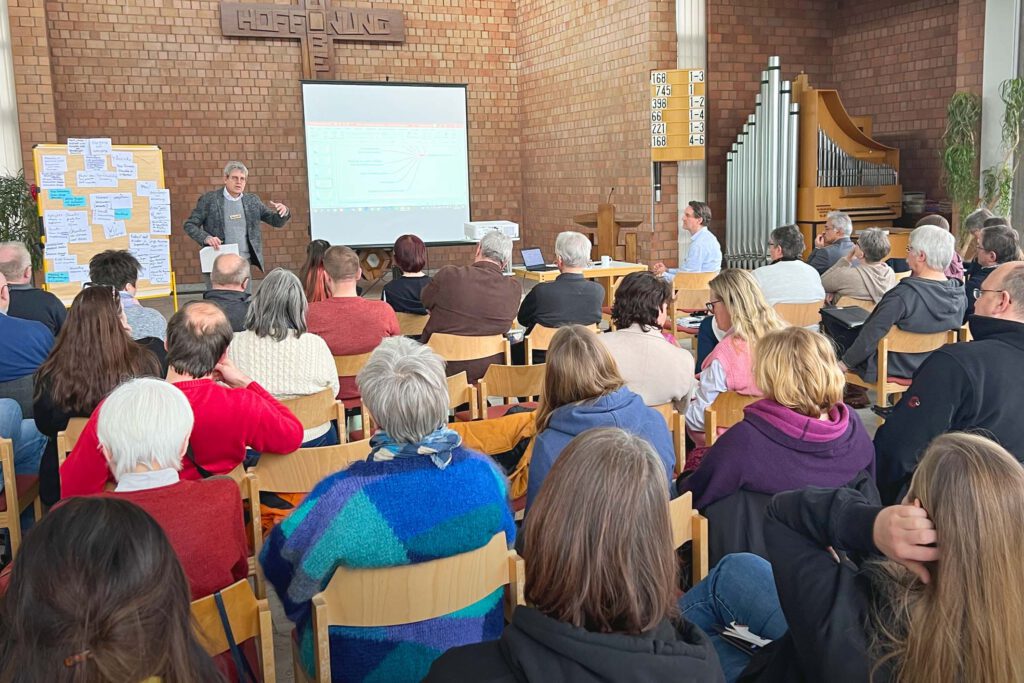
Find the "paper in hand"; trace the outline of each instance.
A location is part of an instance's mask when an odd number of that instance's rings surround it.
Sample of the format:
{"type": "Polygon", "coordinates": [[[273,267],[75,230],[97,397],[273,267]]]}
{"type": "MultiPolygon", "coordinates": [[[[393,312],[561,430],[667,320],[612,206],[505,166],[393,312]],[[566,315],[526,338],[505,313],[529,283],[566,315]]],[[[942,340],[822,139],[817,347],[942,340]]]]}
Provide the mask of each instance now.
{"type": "Polygon", "coordinates": [[[199,251],[201,266],[202,273],[208,273],[212,272],[213,263],[216,258],[223,254],[239,254],[238,244],[221,244],[219,251],[209,246],[204,247],[199,251]]]}

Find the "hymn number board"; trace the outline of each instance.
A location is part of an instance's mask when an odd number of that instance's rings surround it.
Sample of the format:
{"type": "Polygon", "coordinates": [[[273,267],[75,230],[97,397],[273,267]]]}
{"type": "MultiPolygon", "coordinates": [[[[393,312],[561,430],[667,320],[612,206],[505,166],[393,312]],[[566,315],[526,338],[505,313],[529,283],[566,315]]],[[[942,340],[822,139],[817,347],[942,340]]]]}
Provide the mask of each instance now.
{"type": "Polygon", "coordinates": [[[650,122],[651,156],[653,162],[692,160],[701,160],[705,159],[706,117],[707,107],[705,69],[679,69],[673,70],[652,71],[650,78],[650,122]]]}

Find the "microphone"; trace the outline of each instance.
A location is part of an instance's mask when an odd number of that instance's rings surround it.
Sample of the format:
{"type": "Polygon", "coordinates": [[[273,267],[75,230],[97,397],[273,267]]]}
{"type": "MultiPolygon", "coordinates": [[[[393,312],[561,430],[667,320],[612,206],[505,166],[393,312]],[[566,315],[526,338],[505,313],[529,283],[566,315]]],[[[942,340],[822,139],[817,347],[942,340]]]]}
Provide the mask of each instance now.
{"type": "Polygon", "coordinates": [[[615,190],[615,187],[613,186],[610,191],[607,198],[606,203],[610,203],[610,200],[615,190]]]}

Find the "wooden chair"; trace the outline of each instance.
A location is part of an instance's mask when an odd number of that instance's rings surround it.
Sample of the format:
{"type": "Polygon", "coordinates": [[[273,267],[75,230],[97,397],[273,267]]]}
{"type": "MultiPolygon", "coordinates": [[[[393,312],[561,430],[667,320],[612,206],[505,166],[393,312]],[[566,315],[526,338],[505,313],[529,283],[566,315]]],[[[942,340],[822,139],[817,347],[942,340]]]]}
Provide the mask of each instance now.
{"type": "Polygon", "coordinates": [[[743,419],[743,409],[762,397],[743,395],[733,391],[719,393],[712,404],[705,409],[705,446],[712,446],[718,437],[718,429],[727,429],[743,419]]]}
{"type": "Polygon", "coordinates": [[[691,313],[705,310],[706,304],[710,298],[709,282],[718,275],[718,271],[706,273],[678,273],[674,276],[673,285],[674,295],[670,308],[670,318],[668,324],[678,340],[696,334],[696,328],[687,328],[677,324],[678,318],[691,313]]]}
{"type": "Polygon", "coordinates": [[[398,320],[400,330],[402,335],[416,337],[420,336],[429,319],[429,315],[421,315],[401,312],[397,312],[396,316],[398,320]]]}
{"type": "Polygon", "coordinates": [[[478,384],[479,406],[478,414],[483,419],[495,418],[505,415],[514,404],[509,402],[511,398],[527,397],[527,401],[520,404],[529,407],[535,407],[543,388],[546,364],[519,366],[494,364],[490,366],[478,384]],[[488,400],[490,396],[502,397],[503,401],[502,405],[490,406],[488,400]]]}
{"type": "Polygon", "coordinates": [[[78,417],[70,419],[66,428],[57,435],[57,452],[59,465],[62,465],[80,437],[88,421],[87,418],[78,417]]]}
{"type": "MultiPolygon", "coordinates": [[[[234,640],[238,645],[252,638],[258,638],[260,670],[264,683],[272,683],[276,680],[271,610],[267,600],[257,598],[247,580],[243,579],[220,591],[234,640]]],[[[210,595],[191,602],[191,612],[198,640],[209,656],[215,657],[230,650],[227,638],[214,596],[210,595]]]]}
{"type": "MultiPolygon", "coordinates": [[[[347,356],[334,356],[338,377],[355,377],[368,361],[373,351],[365,353],[347,356]]],[[[342,402],[346,410],[358,407],[360,412],[362,432],[365,437],[369,436],[370,425],[367,412],[360,399],[351,399],[342,402]]],[[[339,430],[345,432],[342,442],[348,441],[349,434],[347,425],[343,422],[339,424],[339,430]]]]}
{"type": "Polygon", "coordinates": [[[877,380],[873,383],[868,383],[850,370],[844,375],[847,383],[875,390],[877,403],[883,408],[888,405],[888,394],[903,394],[911,384],[911,378],[901,378],[888,375],[888,353],[927,353],[935,350],[946,344],[951,344],[957,341],[958,330],[932,333],[917,333],[905,331],[895,326],[879,341],[877,348],[877,380]]]}
{"type": "Polygon", "coordinates": [[[801,327],[807,327],[819,324],[821,320],[820,310],[825,304],[824,300],[805,303],[779,303],[774,305],[773,308],[780,318],[792,326],[801,327]]]}
{"type": "Polygon", "coordinates": [[[20,521],[20,516],[31,504],[33,508],[33,518],[38,521],[43,513],[39,496],[39,475],[16,475],[14,467],[14,448],[12,439],[0,439],[0,460],[4,489],[0,497],[0,528],[7,528],[11,558],[15,557],[22,541],[20,521]]]}
{"type": "MultiPolygon", "coordinates": [[[[523,563],[514,550],[509,550],[504,532],[499,532],[482,548],[450,557],[408,565],[374,569],[337,568],[327,587],[312,599],[312,627],[314,631],[316,682],[328,683],[331,679],[328,627],[334,625],[371,628],[413,623],[449,614],[476,603],[502,586],[507,586],[505,606],[508,616],[516,606],[524,604],[523,591],[524,578],[523,563]]],[[[294,658],[296,680],[309,681],[296,653],[294,658]]]]}
{"type": "Polygon", "coordinates": [[[708,520],[704,517],[692,506],[692,491],[686,493],[670,501],[669,508],[671,527],[674,547],[678,549],[688,541],[692,542],[692,586],[696,584],[708,575],[709,569],[709,539],[708,520]]]}
{"type": "Polygon", "coordinates": [[[659,412],[665,420],[673,439],[673,445],[675,453],[674,477],[678,477],[682,470],[685,463],[685,416],[681,414],[675,409],[675,405],[670,402],[651,407],[659,412]]]}
{"type": "Polygon", "coordinates": [[[504,355],[504,364],[511,365],[511,354],[510,343],[504,335],[474,336],[468,336],[440,333],[436,333],[431,335],[427,345],[447,361],[452,362],[479,360],[500,354],[504,355]]]}
{"type": "Polygon", "coordinates": [[[289,409],[302,424],[303,429],[310,429],[332,421],[336,422],[340,440],[343,443],[347,441],[347,434],[343,433],[345,429],[345,417],[343,403],[337,399],[329,387],[317,393],[282,401],[283,405],[289,409]]]}
{"type": "Polygon", "coordinates": [[[973,341],[973,336],[970,329],[969,324],[965,324],[961,326],[957,332],[958,342],[968,342],[973,341]]]}
{"type": "MultiPolygon", "coordinates": [[[[537,324],[524,339],[526,364],[529,365],[533,364],[533,351],[547,351],[554,336],[557,333],[559,328],[552,328],[537,324]]],[[[584,326],[595,333],[599,333],[598,324],[584,326]]]]}
{"type": "Polygon", "coordinates": [[[842,308],[856,306],[868,311],[873,311],[876,304],[869,300],[857,299],[850,296],[841,296],[835,303],[836,306],[842,308]]]}
{"type": "Polygon", "coordinates": [[[908,271],[898,272],[895,273],[895,277],[897,281],[901,280],[912,275],[912,271],[908,271]]]}
{"type": "Polygon", "coordinates": [[[476,387],[468,383],[468,374],[464,371],[455,375],[447,377],[449,400],[448,409],[453,410],[468,403],[469,409],[465,411],[460,411],[454,416],[460,420],[475,420],[479,418],[478,392],[476,387]]]}

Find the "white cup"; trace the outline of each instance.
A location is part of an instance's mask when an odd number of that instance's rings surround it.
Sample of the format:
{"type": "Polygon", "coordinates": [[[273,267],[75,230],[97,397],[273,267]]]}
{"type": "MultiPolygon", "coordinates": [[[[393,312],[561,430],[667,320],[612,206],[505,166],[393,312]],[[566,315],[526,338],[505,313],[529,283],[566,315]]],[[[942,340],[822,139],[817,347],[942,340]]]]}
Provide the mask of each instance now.
{"type": "Polygon", "coordinates": [[[611,264],[611,257],[607,255],[603,255],[602,257],[601,255],[601,261],[602,267],[609,267],[611,264]]]}

